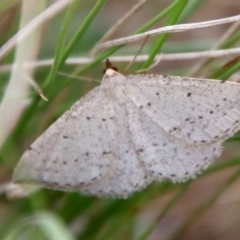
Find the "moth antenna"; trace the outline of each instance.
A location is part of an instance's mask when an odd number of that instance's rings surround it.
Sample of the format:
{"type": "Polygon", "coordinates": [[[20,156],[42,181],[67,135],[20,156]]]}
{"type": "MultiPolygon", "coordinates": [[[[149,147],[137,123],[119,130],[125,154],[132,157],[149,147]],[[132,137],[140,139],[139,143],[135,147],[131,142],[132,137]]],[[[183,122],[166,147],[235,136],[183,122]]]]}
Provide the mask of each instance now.
{"type": "Polygon", "coordinates": [[[146,37],[143,42],[140,48],[134,57],[131,61],[127,66],[124,71],[125,72],[130,68],[135,61],[135,60],[142,50],[149,36],[146,36],[146,37]]]}

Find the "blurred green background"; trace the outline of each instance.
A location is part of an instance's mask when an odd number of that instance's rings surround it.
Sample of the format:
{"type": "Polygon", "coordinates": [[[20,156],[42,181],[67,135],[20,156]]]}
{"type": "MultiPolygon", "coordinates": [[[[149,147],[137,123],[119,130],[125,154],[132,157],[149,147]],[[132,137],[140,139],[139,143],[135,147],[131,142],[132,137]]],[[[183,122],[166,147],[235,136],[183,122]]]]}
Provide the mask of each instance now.
{"type": "MultiPolygon", "coordinates": [[[[89,78],[101,80],[105,57],[135,55],[141,47],[143,41],[132,43],[115,50],[104,50],[97,54],[94,61],[83,65],[72,65],[64,64],[65,60],[74,57],[88,57],[94,46],[106,32],[139,1],[114,0],[104,1],[83,0],[74,2],[65,7],[39,28],[40,35],[36,43],[36,61],[46,59],[55,59],[55,63],[44,67],[35,67],[33,77],[49,100],[48,103],[41,99],[34,89],[27,89],[27,98],[24,109],[9,122],[10,131],[1,148],[0,155],[0,240],[25,239],[43,240],[48,239],[95,239],[132,239],[136,240],[145,239],[153,240],[166,239],[199,239],[240,240],[240,196],[239,183],[240,144],[238,134],[227,142],[222,155],[213,165],[194,180],[181,184],[172,184],[168,182],[152,184],[144,190],[135,194],[127,200],[84,196],[77,193],[67,193],[43,189],[21,198],[10,186],[13,169],[24,151],[37,137],[78,99],[99,83],[88,82],[59,75],[58,72],[79,75],[89,78]]],[[[162,0],[164,1],[148,0],[111,38],[117,38],[129,35],[138,30],[143,31],[177,23],[187,23],[204,21],[233,16],[239,14],[240,2],[233,0],[224,1],[214,0],[162,0]]],[[[127,73],[128,75],[151,65],[156,54],[210,50],[229,29],[231,24],[159,36],[149,38],[141,52],[150,56],[146,62],[134,63],[127,73]]],[[[201,60],[160,62],[150,73],[165,74],[234,80],[239,80],[239,60],[225,66],[233,57],[207,60],[196,74],[191,73],[201,60]]],[[[24,14],[31,14],[31,9],[42,11],[57,1],[32,1],[0,0],[0,43],[3,47],[15,33],[19,32],[19,23],[24,14]],[[27,10],[23,12],[23,4],[27,10]]],[[[15,48],[6,55],[0,58],[0,100],[4,99],[11,74],[6,65],[13,64],[16,53],[15,48]]],[[[239,46],[240,34],[239,27],[225,39],[219,48],[229,48],[239,46]]],[[[128,63],[121,61],[115,64],[122,73],[128,63]]]]}

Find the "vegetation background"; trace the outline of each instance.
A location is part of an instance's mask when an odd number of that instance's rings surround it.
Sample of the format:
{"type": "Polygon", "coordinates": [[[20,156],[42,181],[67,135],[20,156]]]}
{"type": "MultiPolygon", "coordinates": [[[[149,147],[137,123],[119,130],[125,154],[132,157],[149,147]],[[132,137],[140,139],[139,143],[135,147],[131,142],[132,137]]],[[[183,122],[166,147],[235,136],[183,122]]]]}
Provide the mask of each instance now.
{"type": "MultiPolygon", "coordinates": [[[[82,240],[119,239],[150,240],[167,239],[222,240],[227,239],[236,240],[240,239],[240,177],[240,157],[239,139],[237,135],[226,143],[222,156],[206,171],[196,179],[182,184],[173,184],[169,182],[155,183],[126,200],[84,196],[77,193],[68,193],[43,189],[24,197],[13,197],[17,194],[9,188],[14,167],[27,147],[52,123],[78,99],[98,84],[58,75],[58,71],[101,80],[105,57],[135,55],[141,47],[142,41],[124,46],[114,52],[113,49],[100,52],[93,62],[82,65],[74,65],[64,64],[65,60],[72,57],[88,57],[95,44],[137,1],[118,0],[83,0],[73,2],[41,26],[36,34],[34,56],[36,61],[43,59],[56,59],[55,63],[44,67],[35,67],[33,78],[48,98],[48,103],[41,99],[34,89],[13,85],[12,98],[21,88],[28,97],[24,107],[18,113],[15,105],[8,105],[13,116],[8,123],[11,130],[0,150],[0,239],[5,240],[17,239],[36,240],[55,239],[66,240],[75,239],[82,240]]],[[[240,2],[235,0],[222,1],[216,0],[161,0],[148,0],[132,18],[119,29],[112,38],[116,38],[129,35],[139,29],[143,31],[177,23],[190,23],[217,19],[239,14],[240,2]],[[145,26],[151,19],[153,24],[145,26]]],[[[149,38],[141,53],[151,55],[145,63],[135,62],[127,74],[151,65],[156,54],[210,50],[229,29],[230,24],[208,28],[158,36],[149,38]]],[[[192,72],[200,60],[162,62],[149,72],[162,74],[204,77],[209,78],[239,80],[239,60],[225,66],[232,58],[228,57],[206,61],[204,66],[196,73],[192,72]]],[[[0,0],[0,45],[4,46],[14,34],[18,33],[20,20],[25,15],[37,14],[55,2],[43,0],[34,1],[0,0]]],[[[5,98],[12,74],[5,66],[13,63],[17,52],[13,49],[1,59],[0,74],[0,99],[5,98]]],[[[240,28],[236,29],[219,48],[229,48],[239,46],[240,28]]],[[[128,63],[119,60],[115,64],[122,73],[128,63]]],[[[24,57],[24,51],[28,52],[26,47],[19,57],[24,57]]],[[[1,114],[0,119],[6,119],[1,114]]],[[[0,124],[0,131],[4,130],[0,124]]],[[[22,78],[19,73],[18,80],[22,78]]]]}

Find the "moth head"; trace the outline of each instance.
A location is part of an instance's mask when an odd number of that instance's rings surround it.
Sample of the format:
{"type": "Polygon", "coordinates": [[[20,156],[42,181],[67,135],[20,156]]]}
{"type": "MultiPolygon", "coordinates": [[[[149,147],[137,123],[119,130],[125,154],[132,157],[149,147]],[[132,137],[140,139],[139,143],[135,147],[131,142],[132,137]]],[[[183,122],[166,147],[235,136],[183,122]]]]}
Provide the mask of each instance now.
{"type": "Polygon", "coordinates": [[[102,82],[111,77],[117,76],[121,76],[123,75],[119,73],[117,68],[113,66],[112,65],[108,58],[106,60],[106,69],[103,71],[104,75],[102,81],[102,82]]]}

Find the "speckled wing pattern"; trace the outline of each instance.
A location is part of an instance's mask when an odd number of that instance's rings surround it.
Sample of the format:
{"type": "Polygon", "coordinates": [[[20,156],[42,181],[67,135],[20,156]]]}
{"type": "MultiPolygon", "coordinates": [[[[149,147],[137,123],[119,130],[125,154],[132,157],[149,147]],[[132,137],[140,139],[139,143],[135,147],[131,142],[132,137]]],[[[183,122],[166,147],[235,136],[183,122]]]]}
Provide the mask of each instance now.
{"type": "Polygon", "coordinates": [[[196,79],[155,75],[140,75],[124,76],[112,70],[107,70],[101,86],[94,89],[76,103],[30,146],[20,160],[14,172],[14,181],[20,183],[35,183],[45,187],[69,191],[79,191],[84,194],[102,196],[126,197],[133,193],[142,189],[155,180],[160,181],[168,179],[174,182],[180,182],[194,177],[204,169],[217,157],[221,154],[222,144],[225,140],[240,129],[240,85],[235,83],[204,79],[196,79]]]}
{"type": "Polygon", "coordinates": [[[77,190],[86,185],[91,185],[98,181],[111,171],[115,163],[113,157],[110,153],[115,136],[115,130],[116,126],[110,125],[111,121],[106,121],[113,117],[113,105],[104,98],[104,93],[98,88],[96,88],[85,96],[60,118],[41,136],[32,144],[22,157],[15,170],[14,177],[19,182],[23,181],[39,183],[44,186],[64,190],[77,190]]]}

